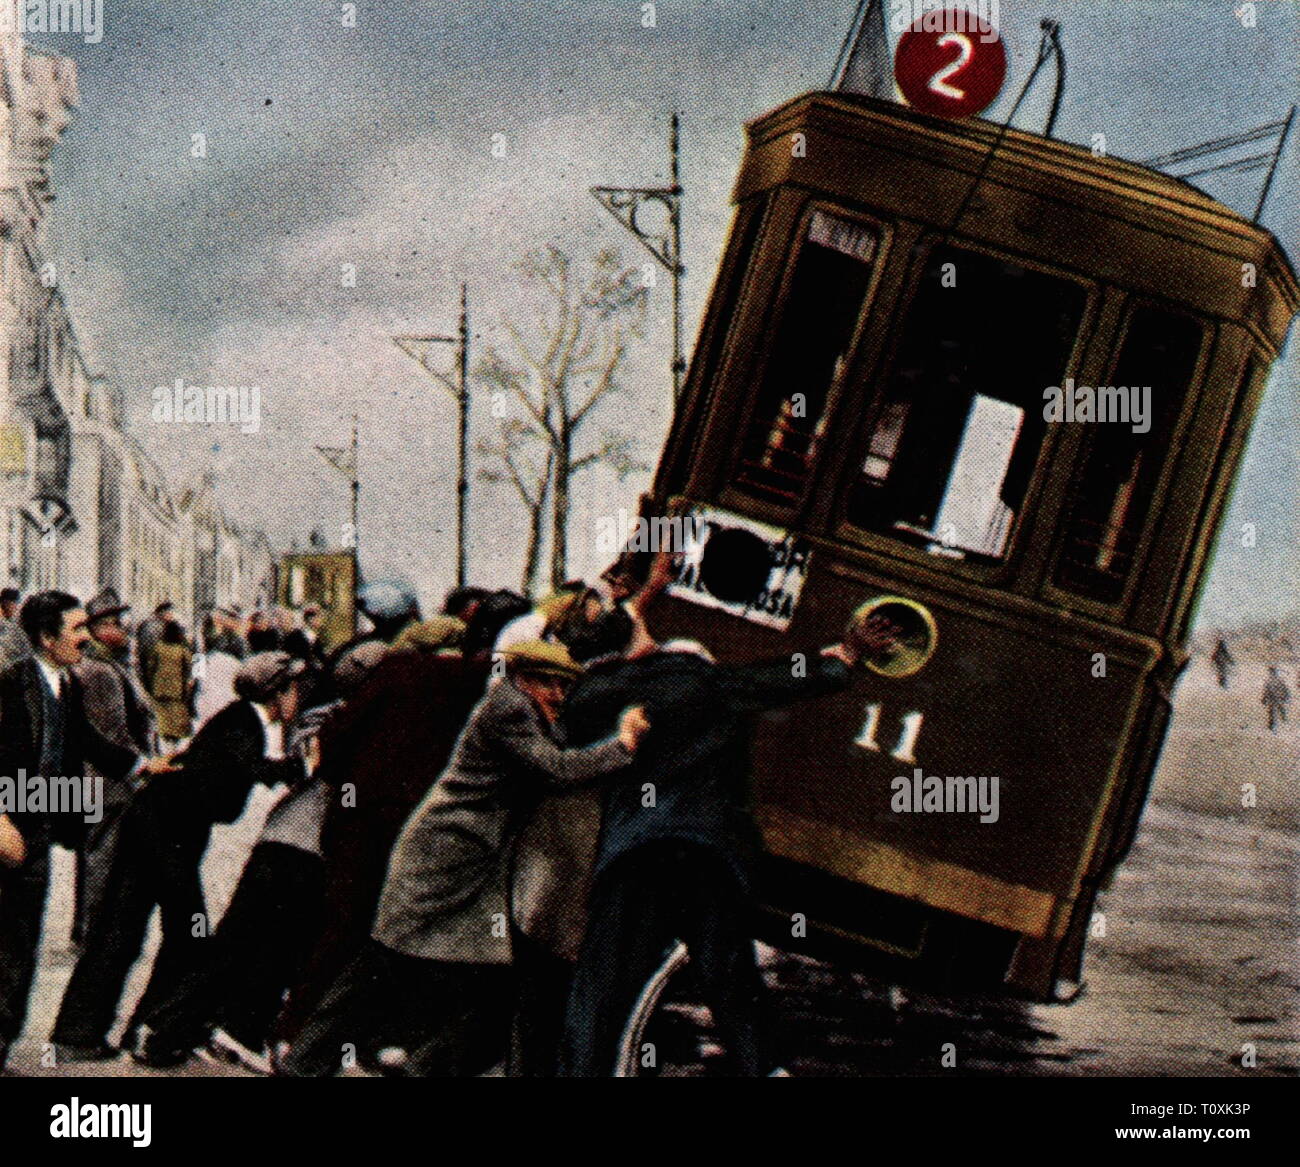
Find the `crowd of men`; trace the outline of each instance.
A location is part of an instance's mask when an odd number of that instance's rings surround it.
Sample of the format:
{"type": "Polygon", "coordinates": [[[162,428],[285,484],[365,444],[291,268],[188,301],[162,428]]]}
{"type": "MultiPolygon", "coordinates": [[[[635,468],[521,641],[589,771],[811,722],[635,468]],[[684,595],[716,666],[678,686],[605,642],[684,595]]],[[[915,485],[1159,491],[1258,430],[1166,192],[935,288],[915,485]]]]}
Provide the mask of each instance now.
{"type": "Polygon", "coordinates": [[[198,656],[166,603],[128,634],[126,604],[109,588],[85,604],[62,592],[0,596],[0,775],[96,775],[103,783],[102,813],[95,818],[53,805],[0,812],[0,1067],[25,1024],[55,843],[76,853],[76,960],[50,1040],[59,1064],[129,1056],[152,1068],[220,1058],[266,1074],[315,1078],[359,1067],[404,1076],[476,1075],[501,1064],[524,1076],[612,1074],[626,1018],[669,947],[684,940],[732,1072],[751,1076],[774,1071],[749,920],[758,834],[747,807],[747,720],[757,712],[842,689],[862,654],[887,650],[895,631],[879,618],[801,659],[722,665],[699,642],[656,642],[645,614],[673,572],[669,555],[617,563],[594,587],[575,582],[535,605],[513,592],[465,587],[448,594],[440,615],[423,619],[413,589],[399,580],[368,583],[357,596],[367,630],[325,652],[320,613],[213,611],[198,656]],[[281,789],[218,925],[209,926],[200,869],[214,824],[236,822],[256,785],[281,789]],[[117,1048],[108,1043],[155,907],[161,910],[161,946],[117,1048]]]}

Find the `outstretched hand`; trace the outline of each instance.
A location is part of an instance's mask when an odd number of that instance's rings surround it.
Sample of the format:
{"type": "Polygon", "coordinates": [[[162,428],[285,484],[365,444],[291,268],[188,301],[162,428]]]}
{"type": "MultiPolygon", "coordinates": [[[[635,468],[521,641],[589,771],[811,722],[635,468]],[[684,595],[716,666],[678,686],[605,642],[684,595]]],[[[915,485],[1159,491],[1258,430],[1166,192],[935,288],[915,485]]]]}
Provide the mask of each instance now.
{"type": "Polygon", "coordinates": [[[849,667],[855,667],[862,658],[877,659],[886,655],[894,648],[901,631],[898,626],[880,613],[875,613],[859,624],[851,623],[843,642],[823,650],[823,655],[842,660],[849,667]]]}
{"type": "Polygon", "coordinates": [[[153,776],[166,773],[178,772],[184,767],[176,762],[175,755],[160,755],[148,759],[141,768],[141,773],[153,776]]]}

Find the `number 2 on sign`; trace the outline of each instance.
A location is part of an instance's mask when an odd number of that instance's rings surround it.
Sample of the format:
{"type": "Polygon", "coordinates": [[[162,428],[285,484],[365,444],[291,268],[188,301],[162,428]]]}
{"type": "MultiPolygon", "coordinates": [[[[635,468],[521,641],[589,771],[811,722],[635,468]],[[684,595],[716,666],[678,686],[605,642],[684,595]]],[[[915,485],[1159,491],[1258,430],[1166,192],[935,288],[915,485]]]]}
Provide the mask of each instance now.
{"type": "MultiPolygon", "coordinates": [[[[920,732],[923,720],[923,713],[918,711],[910,711],[902,717],[902,731],[898,742],[889,755],[896,760],[907,763],[916,763],[914,751],[920,732]]],[[[881,752],[882,748],[875,738],[883,707],[878,703],[872,703],[867,706],[865,725],[853,744],[874,752],[881,752]]]]}
{"type": "Polygon", "coordinates": [[[927,85],[931,91],[944,97],[960,101],[965,99],[965,91],[949,84],[948,79],[963,70],[970,61],[974,51],[972,43],[966,35],[955,32],[948,32],[937,40],[938,46],[956,45],[960,48],[958,57],[934,74],[927,85]]]}

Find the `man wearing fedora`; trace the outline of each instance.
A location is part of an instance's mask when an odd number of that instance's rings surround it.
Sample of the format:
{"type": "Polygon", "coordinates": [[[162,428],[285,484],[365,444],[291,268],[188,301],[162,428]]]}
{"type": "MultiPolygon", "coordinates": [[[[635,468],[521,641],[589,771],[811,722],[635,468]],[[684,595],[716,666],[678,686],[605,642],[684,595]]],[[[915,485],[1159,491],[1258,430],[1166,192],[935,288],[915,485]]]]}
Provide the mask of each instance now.
{"type": "Polygon", "coordinates": [[[398,1046],[406,1052],[408,1073],[431,1076],[467,1075],[489,1069],[506,1052],[514,1004],[510,918],[511,847],[522,819],[545,788],[575,786],[622,770],[632,759],[648,725],[639,707],[623,709],[612,734],[581,749],[565,748],[556,723],[567,689],[580,670],[563,645],[533,641],[516,644],[505,654],[506,680],[491,687],[471,715],[450,762],[403,828],[392,856],[369,946],[343,973],[301,1030],[279,1068],[287,1076],[324,1077],[342,1069],[341,1051],[398,1046]]]}
{"type": "MultiPolygon", "coordinates": [[[[155,750],[152,707],[129,667],[130,639],[122,618],[130,609],[112,587],[105,588],[86,604],[89,636],[81,662],[72,669],[84,689],[86,713],[92,724],[110,741],[143,756],[155,750]]],[[[114,780],[105,775],[102,818],[96,823],[88,824],[83,845],[77,852],[76,879],[76,910],[73,927],[73,942],[81,943],[91,916],[103,899],[120,819],[138,783],[127,780],[114,780]]]]}
{"type": "Polygon", "coordinates": [[[135,1010],[124,1044],[130,1048],[145,1041],[136,1024],[201,966],[208,928],[195,925],[208,919],[199,870],[214,823],[232,823],[241,815],[253,785],[298,784],[307,778],[305,761],[282,756],[282,727],[298,714],[298,678],[305,666],[279,651],[255,654],[243,663],[234,681],[238,699],[216,714],[172,761],[180,772],[157,778],[135,796],[123,817],[103,908],[91,922],[81,954],[64,995],[52,1038],[65,1061],[113,1055],[107,1040],[128,973],[144,948],[148,923],[155,905],[161,908],[163,938],[148,985],[135,1010]]]}

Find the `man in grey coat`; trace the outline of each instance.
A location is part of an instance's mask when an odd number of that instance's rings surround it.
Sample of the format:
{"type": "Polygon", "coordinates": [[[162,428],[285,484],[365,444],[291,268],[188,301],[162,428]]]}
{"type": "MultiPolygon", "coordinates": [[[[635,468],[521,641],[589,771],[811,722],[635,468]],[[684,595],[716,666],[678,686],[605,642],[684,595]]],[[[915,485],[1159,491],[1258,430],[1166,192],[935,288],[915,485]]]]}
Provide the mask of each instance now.
{"type": "MultiPolygon", "coordinates": [[[[130,639],[122,618],[130,610],[113,588],[107,587],[86,604],[90,639],[85,648],[82,662],[72,669],[84,688],[86,714],[93,725],[109,740],[142,756],[154,752],[153,707],[129,668],[130,639]]],[[[103,813],[99,822],[87,826],[84,846],[77,851],[75,913],[72,939],[78,944],[85,934],[92,914],[104,899],[121,817],[140,781],[104,781],[103,813]]],[[[88,764],[88,773],[96,774],[93,764],[88,764]]]]}
{"type": "Polygon", "coordinates": [[[555,725],[569,684],[581,671],[561,645],[525,641],[506,652],[507,681],[490,687],[461,734],[450,763],[407,822],[393,852],[369,948],[338,978],[277,1068],[285,1076],[325,1077],[353,1063],[360,1046],[409,1050],[411,1073],[434,1076],[471,1074],[491,1067],[505,1052],[512,1016],[510,877],[512,842],[524,817],[546,788],[578,786],[624,768],[632,759],[648,724],[639,706],[623,710],[614,734],[580,750],[566,749],[555,725]]]}

